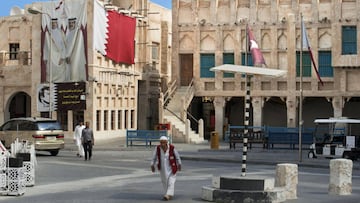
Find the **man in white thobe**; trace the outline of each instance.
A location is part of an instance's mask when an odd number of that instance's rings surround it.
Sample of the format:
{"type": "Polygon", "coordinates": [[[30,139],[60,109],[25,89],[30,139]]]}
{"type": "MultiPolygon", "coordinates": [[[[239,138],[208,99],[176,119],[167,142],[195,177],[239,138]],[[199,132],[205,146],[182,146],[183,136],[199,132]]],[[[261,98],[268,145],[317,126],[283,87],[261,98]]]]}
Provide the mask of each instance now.
{"type": "Polygon", "coordinates": [[[160,175],[163,186],[165,191],[165,195],[163,197],[164,200],[170,200],[174,195],[174,189],[176,178],[176,172],[181,170],[181,159],[179,154],[172,144],[168,144],[168,139],[165,135],[160,138],[160,145],[158,145],[154,151],[153,156],[151,163],[151,168],[152,172],[155,172],[155,165],[156,163],[159,171],[160,171],[160,175]]]}
{"type": "Polygon", "coordinates": [[[82,143],[82,131],[85,127],[83,123],[84,122],[79,122],[78,126],[77,124],[74,131],[74,141],[78,148],[78,151],[77,156],[81,156],[80,157],[84,156],[84,149],[82,143]]]}

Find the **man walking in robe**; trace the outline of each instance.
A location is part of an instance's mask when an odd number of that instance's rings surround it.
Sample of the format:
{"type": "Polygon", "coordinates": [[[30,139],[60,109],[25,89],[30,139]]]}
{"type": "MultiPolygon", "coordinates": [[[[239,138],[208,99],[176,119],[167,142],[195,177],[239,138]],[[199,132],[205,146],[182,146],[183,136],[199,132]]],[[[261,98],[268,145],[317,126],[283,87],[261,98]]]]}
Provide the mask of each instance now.
{"type": "Polygon", "coordinates": [[[76,126],[74,132],[74,141],[78,148],[77,156],[81,157],[84,156],[84,149],[82,143],[82,138],[81,140],[82,135],[82,131],[85,127],[83,123],[83,122],[80,121],[76,126]]]}
{"type": "Polygon", "coordinates": [[[181,170],[181,159],[179,154],[175,148],[172,144],[168,144],[168,139],[165,135],[160,138],[160,145],[157,146],[154,151],[151,163],[151,168],[152,172],[155,172],[155,164],[157,164],[157,167],[160,173],[161,180],[165,191],[165,195],[163,197],[164,200],[171,200],[174,195],[174,189],[176,178],[176,172],[181,170]]]}

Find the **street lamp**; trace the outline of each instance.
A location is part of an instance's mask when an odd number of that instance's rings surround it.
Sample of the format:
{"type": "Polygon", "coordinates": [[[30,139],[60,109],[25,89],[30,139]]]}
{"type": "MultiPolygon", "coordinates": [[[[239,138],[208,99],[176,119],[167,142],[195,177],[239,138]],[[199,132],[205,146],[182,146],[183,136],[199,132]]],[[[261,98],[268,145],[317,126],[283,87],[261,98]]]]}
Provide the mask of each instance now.
{"type": "MultiPolygon", "coordinates": [[[[52,35],[50,30],[49,29],[50,43],[49,60],[49,96],[49,118],[52,118],[52,94],[53,90],[52,85],[52,35]]],[[[29,9],[28,7],[28,12],[35,15],[40,14],[46,15],[48,16],[50,21],[51,21],[51,17],[50,14],[46,13],[47,12],[42,12],[42,11],[34,7],[30,7],[29,9]]]]}

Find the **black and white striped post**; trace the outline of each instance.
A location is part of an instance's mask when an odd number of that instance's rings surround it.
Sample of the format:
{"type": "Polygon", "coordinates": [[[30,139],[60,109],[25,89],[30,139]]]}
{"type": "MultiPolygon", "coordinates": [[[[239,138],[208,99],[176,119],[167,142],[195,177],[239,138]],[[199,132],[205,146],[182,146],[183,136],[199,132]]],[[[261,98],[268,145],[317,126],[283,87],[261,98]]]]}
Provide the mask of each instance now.
{"type": "Polygon", "coordinates": [[[238,73],[245,74],[245,87],[246,93],[244,101],[244,125],[243,146],[242,167],[242,171],[241,176],[246,176],[246,165],[248,145],[249,129],[250,120],[251,100],[250,94],[251,86],[251,79],[253,75],[265,75],[274,77],[278,77],[286,74],[287,72],[283,70],[278,70],[274,69],[250,66],[234,65],[228,64],[224,64],[219,66],[211,68],[210,70],[213,71],[218,71],[234,73],[238,73]]]}
{"type": "Polygon", "coordinates": [[[242,167],[242,176],[246,176],[246,163],[247,157],[248,141],[248,137],[249,131],[248,129],[250,117],[250,101],[251,103],[250,94],[250,78],[251,76],[247,74],[246,77],[246,94],[244,104],[245,108],[244,117],[244,127],[243,144],[243,148],[242,167]]]}
{"type": "Polygon", "coordinates": [[[244,125],[243,144],[242,167],[242,171],[241,176],[246,176],[246,165],[248,146],[249,129],[250,119],[250,114],[251,100],[250,93],[251,77],[254,75],[264,75],[278,77],[286,74],[286,71],[266,68],[262,68],[267,65],[266,64],[262,54],[258,47],[253,34],[250,30],[248,25],[246,23],[246,38],[247,38],[245,47],[248,47],[252,53],[252,57],[254,66],[248,66],[248,51],[246,48],[245,57],[245,66],[238,65],[224,64],[220,66],[214,67],[209,70],[214,71],[220,71],[245,74],[245,87],[246,93],[244,101],[244,125]],[[248,45],[250,41],[250,47],[248,45]]]}

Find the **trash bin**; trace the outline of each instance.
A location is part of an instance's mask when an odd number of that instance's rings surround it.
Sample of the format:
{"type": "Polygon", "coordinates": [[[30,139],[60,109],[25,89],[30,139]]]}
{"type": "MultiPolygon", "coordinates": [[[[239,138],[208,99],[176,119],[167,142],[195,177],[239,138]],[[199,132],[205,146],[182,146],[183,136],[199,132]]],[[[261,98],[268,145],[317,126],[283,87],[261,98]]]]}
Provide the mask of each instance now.
{"type": "Polygon", "coordinates": [[[211,149],[219,149],[219,136],[218,132],[214,131],[212,132],[211,133],[210,141],[211,143],[211,149]]]}

